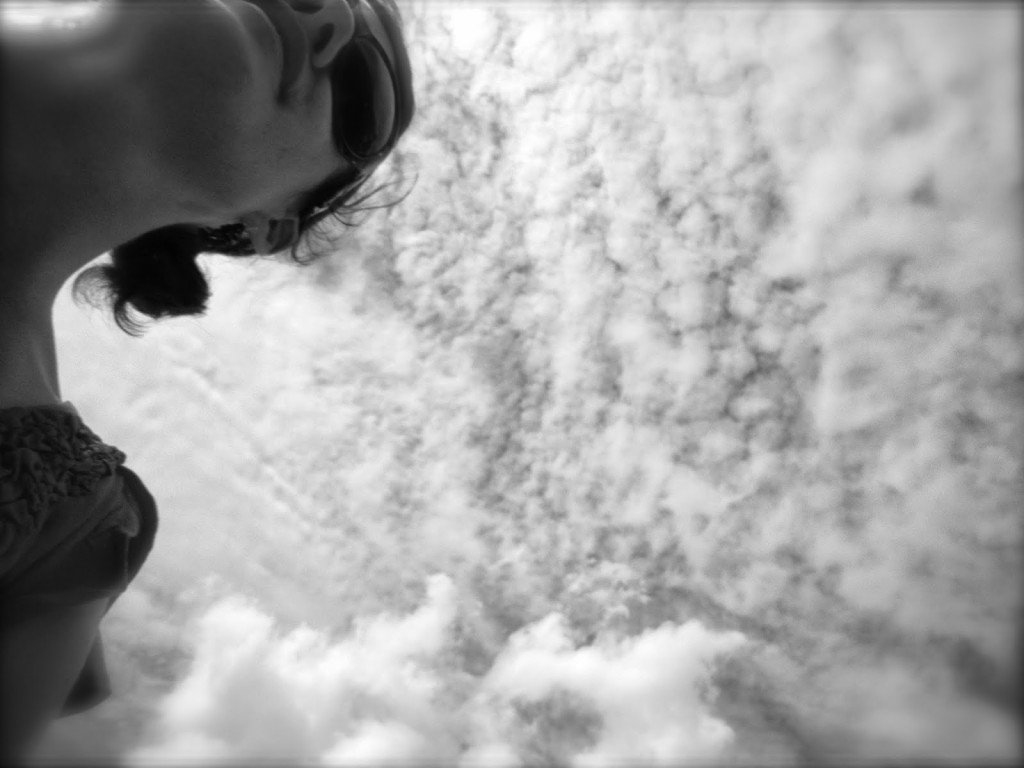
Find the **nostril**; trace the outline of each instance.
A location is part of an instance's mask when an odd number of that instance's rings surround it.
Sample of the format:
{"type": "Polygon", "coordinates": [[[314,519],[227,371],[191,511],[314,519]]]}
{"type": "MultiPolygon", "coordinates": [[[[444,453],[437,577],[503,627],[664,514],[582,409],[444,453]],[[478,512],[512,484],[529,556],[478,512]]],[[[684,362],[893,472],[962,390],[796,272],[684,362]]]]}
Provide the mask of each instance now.
{"type": "Polygon", "coordinates": [[[333,37],[334,33],[334,24],[325,24],[319,31],[313,45],[313,49],[314,53],[320,53],[333,37]]]}

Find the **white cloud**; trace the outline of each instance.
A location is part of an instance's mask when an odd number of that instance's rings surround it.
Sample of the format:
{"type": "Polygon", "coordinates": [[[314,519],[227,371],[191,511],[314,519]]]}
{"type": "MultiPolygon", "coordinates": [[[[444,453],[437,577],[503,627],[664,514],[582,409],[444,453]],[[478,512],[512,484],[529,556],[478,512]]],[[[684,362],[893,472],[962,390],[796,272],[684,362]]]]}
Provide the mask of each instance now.
{"type": "Polygon", "coordinates": [[[560,616],[553,614],[514,636],[487,676],[483,693],[510,702],[543,702],[567,693],[586,703],[600,725],[595,727],[591,743],[573,754],[557,754],[580,765],[612,765],[635,759],[648,764],[677,764],[682,761],[720,757],[730,744],[734,734],[727,724],[713,715],[705,701],[704,686],[713,663],[721,655],[737,649],[744,641],[739,633],[715,633],[694,620],[681,626],[666,625],[637,637],[615,639],[582,648],[572,647],[560,616]]]}
{"type": "Polygon", "coordinates": [[[274,263],[210,262],[215,296],[206,318],[158,324],[142,342],[104,331],[103,315],[57,306],[64,391],[102,436],[125,450],[162,505],[161,536],[137,586],[155,599],[121,603],[106,621],[113,669],[152,668],[146,687],[115,680],[120,712],[124,744],[181,667],[184,636],[195,658],[138,755],[236,757],[277,750],[327,761],[444,756],[436,762],[494,765],[553,756],[601,762],[643,737],[651,763],[660,755],[725,754],[729,726],[749,756],[772,742],[791,755],[813,740],[851,760],[895,756],[937,757],[956,739],[965,755],[1012,755],[998,708],[1012,697],[1020,564],[1020,333],[1024,291],[1020,273],[1019,26],[1014,9],[906,12],[671,4],[501,4],[490,25],[452,29],[434,2],[423,2],[414,19],[413,63],[423,106],[402,147],[419,155],[420,180],[405,202],[344,235],[342,252],[305,271],[274,263]],[[730,646],[726,635],[707,641],[680,618],[707,618],[761,629],[784,664],[755,663],[744,686],[770,675],[763,699],[787,704],[786,720],[762,714],[760,697],[740,697],[725,723],[699,694],[701,668],[730,646]],[[462,625],[469,603],[441,583],[414,613],[422,575],[438,571],[472,583],[487,616],[462,625]],[[231,599],[201,612],[175,597],[211,573],[261,606],[231,599]],[[658,688],[654,666],[677,676],[677,689],[658,688]],[[532,688],[503,669],[534,670],[532,688]]]}
{"type": "Polygon", "coordinates": [[[729,746],[733,731],[712,712],[708,680],[718,658],[742,646],[740,634],[712,632],[693,620],[681,626],[668,624],[635,637],[601,636],[592,645],[574,646],[561,616],[554,614],[512,635],[484,674],[467,673],[458,649],[459,609],[456,587],[446,576],[430,578],[425,604],[406,616],[381,615],[359,622],[342,638],[304,627],[281,633],[266,613],[235,597],[213,604],[196,622],[195,656],[187,674],[161,704],[158,726],[146,745],[132,752],[129,762],[208,761],[279,758],[306,759],[333,765],[456,762],[469,765],[495,760],[518,764],[539,757],[596,766],[632,758],[659,764],[720,756],[729,746]]]}

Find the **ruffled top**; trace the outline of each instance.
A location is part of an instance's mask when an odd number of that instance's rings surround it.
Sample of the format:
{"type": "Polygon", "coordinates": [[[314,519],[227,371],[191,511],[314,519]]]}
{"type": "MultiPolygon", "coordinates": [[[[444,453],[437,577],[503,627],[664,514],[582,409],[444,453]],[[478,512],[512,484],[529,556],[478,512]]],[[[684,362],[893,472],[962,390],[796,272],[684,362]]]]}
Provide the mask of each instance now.
{"type": "Polygon", "coordinates": [[[0,409],[0,577],[4,574],[35,538],[60,500],[90,495],[100,481],[112,475],[127,459],[122,451],[105,443],[84,424],[71,402],[59,405],[0,409]]]}
{"type": "MultiPolygon", "coordinates": [[[[85,425],[72,404],[0,408],[0,623],[21,621],[39,613],[103,598],[109,607],[137,575],[152,548],[158,524],[157,505],[141,480],[125,465],[125,453],[103,441],[85,425]]],[[[62,714],[78,713],[99,703],[111,693],[99,634],[63,706],[62,714]]]]}

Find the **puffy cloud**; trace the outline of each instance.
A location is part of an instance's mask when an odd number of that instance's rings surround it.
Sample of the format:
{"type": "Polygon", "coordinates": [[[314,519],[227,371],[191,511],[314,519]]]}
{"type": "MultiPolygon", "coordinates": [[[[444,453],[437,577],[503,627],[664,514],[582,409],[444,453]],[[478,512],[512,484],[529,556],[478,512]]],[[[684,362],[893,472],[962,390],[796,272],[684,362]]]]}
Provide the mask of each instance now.
{"type": "Polygon", "coordinates": [[[723,756],[733,739],[730,727],[713,713],[709,678],[718,658],[739,648],[744,640],[738,633],[715,633],[694,620],[680,626],[667,624],[634,637],[606,634],[587,645],[576,646],[561,615],[553,614],[511,635],[483,673],[470,674],[458,640],[464,629],[456,587],[446,576],[431,577],[423,606],[405,616],[380,615],[359,621],[341,638],[304,626],[284,632],[257,606],[233,596],[217,602],[196,620],[194,659],[186,676],[162,702],[158,725],[149,742],[129,755],[129,762],[231,761],[279,757],[342,765],[384,762],[488,764],[561,761],[581,765],[604,765],[632,758],[661,764],[723,756]]]}
{"type": "Polygon", "coordinates": [[[625,760],[640,760],[647,764],[675,764],[688,759],[709,759],[722,755],[734,736],[728,725],[712,713],[705,699],[710,666],[719,655],[737,649],[744,640],[739,633],[715,633],[694,620],[681,626],[666,624],[641,635],[577,648],[570,641],[561,616],[554,614],[514,635],[485,680],[483,695],[516,704],[521,709],[546,704],[548,711],[575,708],[579,714],[575,721],[563,715],[562,729],[553,740],[583,737],[578,752],[542,756],[572,759],[574,764],[589,765],[619,764],[625,760]]]}

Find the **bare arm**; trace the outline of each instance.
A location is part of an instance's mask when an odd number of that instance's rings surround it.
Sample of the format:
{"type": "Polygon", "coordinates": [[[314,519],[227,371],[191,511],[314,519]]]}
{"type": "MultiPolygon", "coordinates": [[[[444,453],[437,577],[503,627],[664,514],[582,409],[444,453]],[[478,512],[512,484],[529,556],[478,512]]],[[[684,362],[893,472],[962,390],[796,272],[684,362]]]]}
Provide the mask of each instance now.
{"type": "Polygon", "coordinates": [[[83,666],[97,634],[98,625],[110,601],[105,598],[69,607],[65,607],[0,628],[0,762],[7,765],[21,761],[57,715],[83,666]]]}

